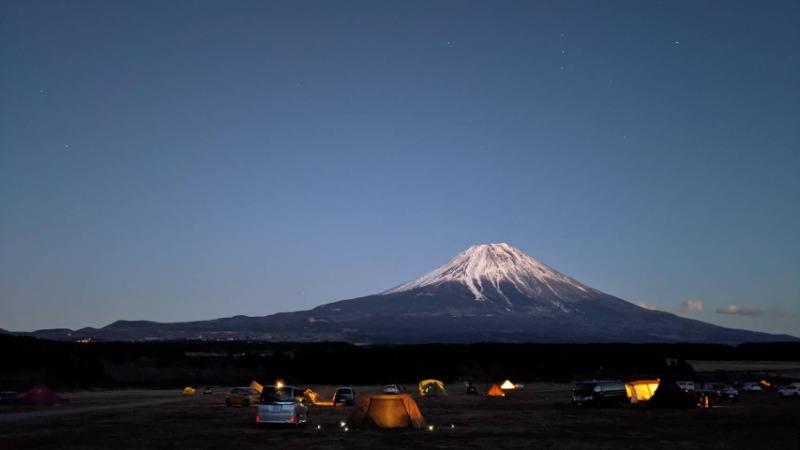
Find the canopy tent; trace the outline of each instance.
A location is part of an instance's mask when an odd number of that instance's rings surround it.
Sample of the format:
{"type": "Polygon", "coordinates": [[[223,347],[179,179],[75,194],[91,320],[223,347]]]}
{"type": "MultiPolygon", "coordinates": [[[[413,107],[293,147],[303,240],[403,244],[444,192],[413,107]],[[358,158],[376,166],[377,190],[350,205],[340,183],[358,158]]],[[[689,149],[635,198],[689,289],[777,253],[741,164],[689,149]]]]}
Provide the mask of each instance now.
{"type": "Polygon", "coordinates": [[[486,396],[495,397],[500,397],[505,396],[505,394],[501,388],[496,384],[493,384],[489,390],[487,391],[486,396]]]}
{"type": "Polygon", "coordinates": [[[428,379],[420,382],[418,387],[421,396],[446,396],[447,394],[443,382],[433,379],[428,379]]]}
{"type": "Polygon", "coordinates": [[[671,409],[684,409],[695,408],[705,406],[704,399],[699,397],[694,393],[685,391],[673,381],[662,380],[657,390],[645,406],[648,408],[671,409]]]}
{"type": "Polygon", "coordinates": [[[415,401],[407,394],[386,395],[358,396],[348,418],[348,423],[355,428],[421,428],[427,425],[415,401]]]}
{"type": "Polygon", "coordinates": [[[259,394],[262,393],[263,387],[262,385],[257,382],[258,381],[253,380],[250,385],[249,387],[254,390],[258,392],[259,394]]]}

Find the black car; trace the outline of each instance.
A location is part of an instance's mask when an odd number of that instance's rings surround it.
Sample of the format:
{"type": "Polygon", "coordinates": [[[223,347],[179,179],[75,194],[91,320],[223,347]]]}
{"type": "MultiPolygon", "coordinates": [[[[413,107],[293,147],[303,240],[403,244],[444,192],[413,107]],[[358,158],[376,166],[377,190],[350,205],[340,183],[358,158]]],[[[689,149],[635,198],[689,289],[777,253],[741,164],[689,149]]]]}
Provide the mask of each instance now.
{"type": "Polygon", "coordinates": [[[698,391],[709,399],[709,401],[713,401],[718,403],[724,400],[728,400],[736,403],[739,399],[739,393],[736,389],[729,385],[724,383],[707,383],[698,391]]]}
{"type": "Polygon", "coordinates": [[[0,391],[0,405],[12,405],[19,404],[23,403],[22,395],[14,391],[0,391]]]}
{"type": "Polygon", "coordinates": [[[610,380],[596,381],[592,380],[577,383],[573,390],[572,402],[574,406],[595,406],[599,407],[608,406],[620,406],[629,403],[626,387],[624,382],[619,380],[610,380]]]}

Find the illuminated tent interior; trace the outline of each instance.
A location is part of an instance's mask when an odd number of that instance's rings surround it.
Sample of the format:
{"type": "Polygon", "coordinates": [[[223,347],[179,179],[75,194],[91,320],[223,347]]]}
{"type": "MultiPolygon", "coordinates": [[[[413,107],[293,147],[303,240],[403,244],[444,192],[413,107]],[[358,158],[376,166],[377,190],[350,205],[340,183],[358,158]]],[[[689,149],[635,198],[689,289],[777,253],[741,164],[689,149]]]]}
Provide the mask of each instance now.
{"type": "Polygon", "coordinates": [[[516,389],[516,385],[509,380],[508,379],[504,381],[502,385],[500,385],[500,388],[504,390],[509,390],[516,389]]]}
{"type": "Polygon", "coordinates": [[[660,380],[638,380],[636,381],[631,381],[626,383],[626,391],[631,403],[647,402],[652,398],[659,386],[660,380]]]}
{"type": "Polygon", "coordinates": [[[196,393],[196,389],[191,387],[185,387],[183,391],[183,394],[189,395],[193,395],[196,393]]]}
{"type": "Polygon", "coordinates": [[[420,382],[418,387],[421,396],[446,396],[447,394],[444,385],[441,381],[433,379],[428,379],[420,382]]]}
{"type": "Polygon", "coordinates": [[[348,423],[355,428],[421,428],[426,425],[425,421],[416,402],[407,394],[400,394],[396,395],[383,395],[359,396],[356,401],[348,418],[348,423]]]}

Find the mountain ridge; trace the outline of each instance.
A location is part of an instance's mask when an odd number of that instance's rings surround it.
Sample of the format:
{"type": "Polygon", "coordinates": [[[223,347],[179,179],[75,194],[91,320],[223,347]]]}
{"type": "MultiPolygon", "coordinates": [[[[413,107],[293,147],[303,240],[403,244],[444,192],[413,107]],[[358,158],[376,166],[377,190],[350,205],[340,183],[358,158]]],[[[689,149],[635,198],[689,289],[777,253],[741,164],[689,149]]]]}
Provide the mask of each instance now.
{"type": "Polygon", "coordinates": [[[798,341],[797,337],[726,328],[664,312],[648,310],[588,286],[555,270],[506,243],[473,245],[430,272],[377,294],[324,304],[308,310],[252,317],[240,315],[212,320],[170,323],[119,320],[101,329],[87,328],[76,331],[61,329],[21,333],[53,339],[150,340],[171,339],[206,339],[320,342],[337,341],[366,344],[505,342],[569,342],[582,343],[605,342],[650,343],[689,342],[735,344],[749,342],[798,341]]]}

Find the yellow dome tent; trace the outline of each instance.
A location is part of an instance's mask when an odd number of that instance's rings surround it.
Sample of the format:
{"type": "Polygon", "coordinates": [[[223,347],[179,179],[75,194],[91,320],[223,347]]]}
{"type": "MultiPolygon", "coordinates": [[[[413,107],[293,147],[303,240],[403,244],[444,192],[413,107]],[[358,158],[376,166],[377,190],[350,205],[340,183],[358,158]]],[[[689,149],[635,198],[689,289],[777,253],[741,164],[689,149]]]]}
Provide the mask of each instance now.
{"type": "Polygon", "coordinates": [[[444,385],[441,381],[433,379],[428,379],[420,382],[418,388],[421,396],[447,396],[447,393],[445,389],[444,385]]]}
{"type": "Polygon", "coordinates": [[[182,393],[186,395],[193,395],[196,393],[196,389],[191,387],[185,387],[182,393]]]}

